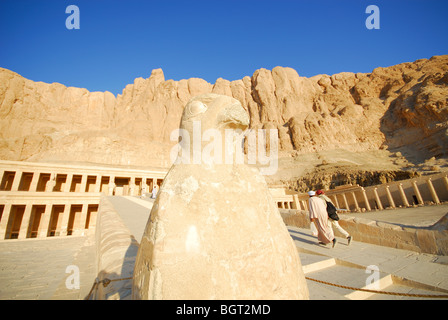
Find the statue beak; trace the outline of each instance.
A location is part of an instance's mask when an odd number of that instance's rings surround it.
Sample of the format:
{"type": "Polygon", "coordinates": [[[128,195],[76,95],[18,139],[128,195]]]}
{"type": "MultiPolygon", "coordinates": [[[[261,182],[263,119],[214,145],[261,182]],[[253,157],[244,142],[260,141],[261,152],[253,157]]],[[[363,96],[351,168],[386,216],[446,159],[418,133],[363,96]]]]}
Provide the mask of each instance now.
{"type": "Polygon", "coordinates": [[[239,104],[234,104],[227,107],[220,111],[217,118],[218,124],[218,128],[229,129],[239,129],[244,131],[248,128],[250,120],[247,111],[239,104]]]}

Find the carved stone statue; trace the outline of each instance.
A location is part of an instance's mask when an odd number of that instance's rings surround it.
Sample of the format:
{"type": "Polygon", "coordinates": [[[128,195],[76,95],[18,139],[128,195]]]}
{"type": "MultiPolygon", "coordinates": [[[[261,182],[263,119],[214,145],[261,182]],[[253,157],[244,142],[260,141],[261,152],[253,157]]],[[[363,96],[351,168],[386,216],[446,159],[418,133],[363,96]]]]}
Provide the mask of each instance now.
{"type": "Polygon", "coordinates": [[[226,130],[246,129],[249,124],[248,114],[237,100],[227,96],[212,94],[205,94],[192,99],[185,107],[180,126],[184,133],[185,144],[181,144],[184,159],[173,165],[165,178],[153,207],[138,251],[133,278],[133,299],[308,299],[308,290],[298,253],[269,192],[264,178],[257,169],[242,163],[229,163],[216,158],[208,159],[206,149],[212,142],[213,138],[199,139],[196,135],[207,135],[224,139],[226,130]],[[193,149],[197,149],[203,148],[202,159],[188,162],[188,155],[194,158],[193,149]]]}

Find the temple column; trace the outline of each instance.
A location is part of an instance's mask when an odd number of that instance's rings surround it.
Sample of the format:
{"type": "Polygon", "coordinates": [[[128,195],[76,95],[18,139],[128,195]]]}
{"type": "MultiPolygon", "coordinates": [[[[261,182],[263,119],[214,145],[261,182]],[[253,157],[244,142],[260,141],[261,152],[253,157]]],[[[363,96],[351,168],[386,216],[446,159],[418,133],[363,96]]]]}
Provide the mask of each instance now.
{"type": "Polygon", "coordinates": [[[342,193],[342,195],[344,202],[345,208],[349,211],[350,211],[350,207],[349,207],[347,199],[345,193],[342,193]]]}
{"type": "Polygon", "coordinates": [[[384,209],[381,202],[380,198],[377,191],[377,190],[376,186],[373,190],[376,202],[379,210],[384,210],[384,209]]]}
{"type": "Polygon", "coordinates": [[[66,184],[64,190],[64,192],[70,192],[71,186],[73,179],[74,174],[67,174],[66,184]]]}
{"type": "Polygon", "coordinates": [[[337,195],[333,195],[332,197],[335,205],[337,207],[335,208],[340,208],[339,203],[337,197],[337,195]]]}
{"type": "Polygon", "coordinates": [[[366,192],[364,188],[361,188],[361,190],[366,206],[366,210],[371,211],[371,209],[368,198],[366,192]]]}
{"type": "Polygon", "coordinates": [[[356,210],[359,211],[360,211],[360,208],[356,198],[355,192],[351,192],[351,194],[353,198],[356,210]]]}
{"type": "Polygon", "coordinates": [[[108,188],[108,195],[111,196],[113,195],[115,186],[115,176],[110,176],[110,178],[108,188]]]}
{"type": "Polygon", "coordinates": [[[431,178],[428,178],[427,180],[427,184],[433,200],[436,204],[440,204],[440,201],[438,197],[434,187],[432,183],[431,178]]]}
{"type": "Polygon", "coordinates": [[[145,196],[147,192],[148,193],[149,192],[147,182],[148,177],[144,176],[146,177],[143,177],[142,186],[142,196],[145,196]]]}
{"type": "Polygon", "coordinates": [[[410,206],[403,189],[402,183],[400,183],[399,182],[398,187],[402,201],[404,206],[408,207],[410,206]]]}
{"type": "Polygon", "coordinates": [[[69,218],[70,216],[71,204],[67,204],[64,206],[64,210],[62,215],[63,216],[59,218],[61,219],[60,231],[59,235],[62,236],[67,236],[67,231],[69,218]]]}
{"type": "Polygon", "coordinates": [[[2,182],[6,171],[4,170],[0,170],[0,186],[2,182]]]}
{"type": "Polygon", "coordinates": [[[88,204],[83,204],[82,207],[80,219],[79,218],[78,223],[75,224],[73,228],[73,234],[78,235],[84,235],[84,231],[86,223],[87,214],[88,208],[88,204]]]}
{"type": "Polygon", "coordinates": [[[297,210],[301,210],[300,203],[298,199],[298,197],[295,193],[293,196],[294,203],[297,210]]]}
{"type": "Polygon", "coordinates": [[[55,182],[56,177],[56,173],[52,173],[51,172],[49,181],[47,183],[45,190],[45,192],[52,192],[56,184],[56,180],[55,182]]]}
{"type": "Polygon", "coordinates": [[[302,200],[300,200],[300,202],[302,205],[303,210],[307,211],[308,209],[308,201],[302,200]]]}
{"type": "Polygon", "coordinates": [[[415,192],[418,202],[418,204],[424,204],[423,200],[418,188],[416,181],[413,181],[412,183],[414,192],[415,192]]]}
{"type": "Polygon", "coordinates": [[[5,237],[7,226],[10,217],[12,206],[12,204],[10,203],[6,203],[4,206],[2,216],[0,223],[0,241],[4,239],[5,237]]]}
{"type": "Polygon", "coordinates": [[[386,192],[390,207],[395,208],[396,208],[395,203],[392,197],[389,186],[386,186],[386,192]]]}
{"type": "Polygon", "coordinates": [[[135,188],[136,190],[135,181],[135,177],[130,177],[130,196],[134,196],[135,194],[135,188]]]}
{"type": "Polygon", "coordinates": [[[83,174],[81,177],[81,181],[80,190],[79,192],[84,193],[86,192],[87,183],[88,179],[88,175],[87,174],[83,174]]]}
{"type": "Polygon", "coordinates": [[[18,234],[18,239],[23,239],[27,238],[27,233],[31,216],[33,205],[31,204],[27,204],[25,208],[25,209],[20,227],[19,236],[18,234]]]}
{"type": "Polygon", "coordinates": [[[43,216],[43,217],[39,226],[38,234],[38,238],[46,238],[48,233],[49,223],[51,215],[52,209],[52,205],[48,204],[45,206],[45,210],[43,216]]]}
{"type": "Polygon", "coordinates": [[[447,191],[448,191],[448,177],[446,176],[444,176],[443,179],[444,184],[447,191]]]}
{"type": "Polygon", "coordinates": [[[102,177],[101,175],[97,175],[96,178],[94,190],[95,193],[99,193],[101,189],[101,183],[102,177]]]}
{"type": "Polygon", "coordinates": [[[18,169],[15,173],[14,178],[11,189],[11,191],[18,191],[20,183],[20,182],[23,172],[19,170],[18,169]]]}
{"type": "Polygon", "coordinates": [[[31,181],[29,191],[32,192],[36,192],[40,176],[40,172],[33,172],[33,176],[31,181]]]}

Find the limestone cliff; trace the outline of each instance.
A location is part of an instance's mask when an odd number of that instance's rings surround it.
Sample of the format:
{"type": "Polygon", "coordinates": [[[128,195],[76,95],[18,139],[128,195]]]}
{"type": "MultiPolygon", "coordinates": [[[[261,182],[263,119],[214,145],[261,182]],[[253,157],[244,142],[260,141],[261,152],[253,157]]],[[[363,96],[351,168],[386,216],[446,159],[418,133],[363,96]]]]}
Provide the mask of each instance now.
{"type": "Polygon", "coordinates": [[[448,157],[448,55],[423,59],[386,68],[378,68],[367,74],[345,72],[333,75],[319,75],[309,78],[301,77],[291,68],[277,67],[272,70],[259,69],[251,76],[233,82],[218,78],[214,85],[197,78],[179,81],[165,80],[162,69],[153,70],[149,79],[138,78],[116,97],[111,92],[90,92],[85,89],[69,87],[56,83],[50,84],[28,80],[11,71],[0,68],[0,159],[46,161],[83,161],[112,164],[147,166],[169,166],[169,149],[176,143],[170,140],[170,133],[178,127],[183,108],[190,98],[199,94],[212,92],[231,96],[239,100],[250,114],[250,128],[276,128],[279,133],[280,149],[287,154],[297,155],[330,150],[346,150],[350,152],[362,152],[384,149],[399,151],[405,156],[421,162],[432,157],[444,158],[448,157]]]}

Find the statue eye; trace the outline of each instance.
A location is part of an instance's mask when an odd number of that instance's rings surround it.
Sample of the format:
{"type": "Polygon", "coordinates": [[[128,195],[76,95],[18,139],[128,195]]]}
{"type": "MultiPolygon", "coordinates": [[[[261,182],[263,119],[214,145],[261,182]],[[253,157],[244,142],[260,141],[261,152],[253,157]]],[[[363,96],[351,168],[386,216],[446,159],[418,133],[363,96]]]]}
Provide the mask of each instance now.
{"type": "Polygon", "coordinates": [[[189,117],[192,117],[200,114],[205,112],[207,110],[207,106],[203,103],[199,101],[194,101],[190,104],[189,109],[189,117]]]}

